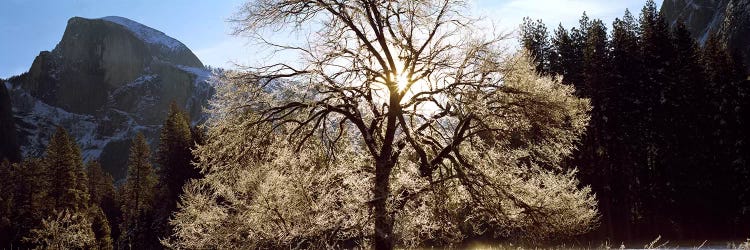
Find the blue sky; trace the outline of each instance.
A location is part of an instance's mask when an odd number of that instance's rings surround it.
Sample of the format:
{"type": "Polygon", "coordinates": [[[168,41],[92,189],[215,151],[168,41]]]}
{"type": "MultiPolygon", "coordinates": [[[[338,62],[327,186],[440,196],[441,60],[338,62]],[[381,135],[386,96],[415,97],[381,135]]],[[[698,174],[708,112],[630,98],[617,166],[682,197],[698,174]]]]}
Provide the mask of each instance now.
{"type": "MultiPolygon", "coordinates": [[[[181,41],[195,53],[204,64],[228,68],[234,67],[234,63],[245,64],[253,64],[259,61],[257,57],[259,48],[245,38],[230,36],[231,24],[225,22],[245,0],[219,0],[215,1],[169,0],[0,0],[0,78],[5,78],[27,71],[36,55],[41,51],[53,49],[62,37],[67,21],[70,17],[78,16],[88,18],[97,18],[107,16],[123,16],[161,31],[181,41]]],[[[470,0],[474,14],[488,17],[499,29],[510,31],[516,28],[524,16],[529,16],[535,19],[542,18],[549,26],[556,27],[559,22],[568,27],[575,25],[582,12],[586,11],[591,18],[599,18],[609,23],[624,12],[625,8],[629,8],[636,15],[646,0],[470,0]]]]}

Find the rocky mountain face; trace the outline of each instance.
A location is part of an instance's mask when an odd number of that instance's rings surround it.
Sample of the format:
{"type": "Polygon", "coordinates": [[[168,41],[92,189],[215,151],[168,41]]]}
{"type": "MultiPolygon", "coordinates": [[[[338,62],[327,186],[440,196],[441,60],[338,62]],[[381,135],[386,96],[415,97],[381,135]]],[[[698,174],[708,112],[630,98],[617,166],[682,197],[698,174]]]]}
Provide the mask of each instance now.
{"type": "Polygon", "coordinates": [[[712,35],[716,34],[726,42],[730,49],[740,52],[745,61],[746,65],[750,65],[750,0],[664,0],[662,7],[661,12],[669,23],[673,25],[680,21],[684,22],[695,38],[702,44],[712,35]]]}
{"type": "Polygon", "coordinates": [[[12,106],[9,94],[5,86],[0,86],[0,143],[0,161],[4,160],[8,160],[12,162],[16,162],[20,160],[19,147],[18,149],[16,130],[14,124],[13,115],[11,106],[12,106]]]}
{"type": "Polygon", "coordinates": [[[21,150],[24,156],[37,156],[43,154],[44,146],[57,125],[65,127],[81,146],[85,160],[99,159],[105,167],[117,179],[125,177],[130,140],[139,132],[144,134],[153,147],[157,144],[159,131],[171,102],[175,102],[189,113],[194,125],[205,118],[202,110],[213,91],[208,81],[211,73],[185,45],[159,31],[123,17],[107,17],[96,19],[74,17],[69,20],[62,39],[52,51],[42,51],[35,59],[29,71],[6,82],[12,102],[21,150]]]}

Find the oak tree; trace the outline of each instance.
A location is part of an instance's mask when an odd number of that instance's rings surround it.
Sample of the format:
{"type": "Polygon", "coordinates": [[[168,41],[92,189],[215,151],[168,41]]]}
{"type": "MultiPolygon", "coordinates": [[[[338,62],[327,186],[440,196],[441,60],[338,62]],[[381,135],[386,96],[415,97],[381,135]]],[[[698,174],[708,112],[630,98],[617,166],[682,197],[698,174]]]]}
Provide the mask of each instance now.
{"type": "Polygon", "coordinates": [[[283,246],[342,246],[371,242],[376,249],[392,249],[396,243],[406,245],[445,244],[483,233],[506,236],[519,235],[546,237],[584,233],[590,229],[597,218],[595,200],[587,188],[579,188],[573,171],[560,168],[560,162],[572,152],[588,121],[589,101],[573,96],[574,89],[551,78],[537,75],[526,53],[506,54],[500,43],[506,36],[477,32],[476,19],[464,15],[467,3],[460,1],[340,1],[269,0],[247,2],[236,17],[237,34],[247,34],[276,49],[300,53],[302,63],[280,63],[250,68],[222,79],[213,107],[206,144],[197,150],[204,179],[189,183],[174,221],[175,239],[165,242],[172,247],[201,248],[283,246]],[[302,45],[274,43],[261,34],[266,29],[314,30],[302,45]]]}

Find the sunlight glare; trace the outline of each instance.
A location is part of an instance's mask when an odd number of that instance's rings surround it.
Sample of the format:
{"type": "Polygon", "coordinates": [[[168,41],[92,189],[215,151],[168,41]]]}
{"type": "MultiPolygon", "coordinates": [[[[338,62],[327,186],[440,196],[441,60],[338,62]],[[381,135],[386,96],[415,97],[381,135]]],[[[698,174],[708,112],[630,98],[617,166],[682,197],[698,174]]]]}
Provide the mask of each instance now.
{"type": "Polygon", "coordinates": [[[396,59],[395,62],[396,67],[395,68],[392,78],[395,82],[397,86],[398,91],[404,91],[408,86],[410,82],[410,80],[405,66],[403,61],[400,59],[396,59]]]}
{"type": "Polygon", "coordinates": [[[407,74],[402,72],[403,73],[396,74],[395,78],[396,84],[397,82],[397,87],[399,91],[403,91],[408,86],[409,82],[409,80],[407,74]]]}

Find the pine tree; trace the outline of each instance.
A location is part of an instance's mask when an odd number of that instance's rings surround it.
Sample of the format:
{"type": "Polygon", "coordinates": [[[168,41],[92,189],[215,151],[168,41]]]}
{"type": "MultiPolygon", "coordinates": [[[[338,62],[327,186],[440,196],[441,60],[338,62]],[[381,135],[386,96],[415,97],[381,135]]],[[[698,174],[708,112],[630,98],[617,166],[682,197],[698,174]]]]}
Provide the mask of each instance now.
{"type": "Polygon", "coordinates": [[[563,83],[571,84],[569,80],[565,76],[569,76],[571,69],[570,70],[575,53],[573,47],[573,42],[568,31],[560,24],[556,30],[555,29],[554,35],[551,39],[551,51],[549,57],[550,62],[549,62],[551,74],[562,76],[563,83]]]}
{"type": "Polygon", "coordinates": [[[590,91],[591,96],[597,96],[606,92],[607,88],[609,70],[608,65],[609,58],[607,34],[606,27],[602,22],[603,21],[597,19],[591,22],[587,35],[583,55],[584,64],[583,76],[584,80],[583,82],[590,91]]]}
{"type": "MultiPolygon", "coordinates": [[[[112,176],[104,171],[98,161],[92,160],[87,163],[88,188],[90,196],[90,201],[92,208],[92,216],[99,216],[97,211],[100,210],[103,214],[106,221],[107,235],[110,239],[110,245],[112,244],[111,239],[116,239],[119,235],[118,220],[121,215],[120,210],[116,203],[116,193],[113,182],[112,176]]],[[[100,229],[94,228],[94,232],[97,234],[97,238],[101,243],[100,233],[100,229]]],[[[95,223],[102,221],[98,218],[92,217],[92,221],[95,223]]],[[[104,226],[100,226],[97,228],[104,228],[104,226]]]]}
{"type": "Polygon", "coordinates": [[[540,20],[532,21],[529,17],[525,17],[521,26],[521,44],[529,51],[537,72],[543,75],[549,75],[551,74],[549,57],[551,48],[548,32],[544,23],[540,20]]]}
{"type": "Polygon", "coordinates": [[[155,218],[161,222],[157,224],[163,227],[159,230],[162,238],[171,235],[171,229],[167,228],[169,218],[172,213],[177,210],[177,202],[182,192],[183,185],[190,179],[199,178],[199,170],[192,165],[193,156],[191,149],[194,144],[188,117],[173,101],[168,115],[161,130],[160,139],[156,159],[159,165],[160,191],[160,198],[159,211],[155,218]]]}
{"type": "Polygon", "coordinates": [[[671,126],[671,116],[668,112],[668,104],[674,100],[668,100],[666,93],[669,89],[674,87],[673,65],[674,55],[670,31],[663,17],[657,9],[654,1],[649,0],[642,10],[640,18],[640,28],[639,32],[641,49],[641,56],[643,60],[643,80],[639,81],[637,105],[640,112],[640,124],[643,131],[639,136],[642,140],[643,153],[636,159],[640,178],[640,194],[644,207],[645,229],[642,233],[651,234],[659,233],[668,235],[674,232],[670,224],[672,214],[669,210],[674,204],[672,199],[664,199],[664,197],[674,197],[675,190],[669,185],[671,169],[667,160],[671,150],[669,138],[673,137],[671,126]]]}
{"type": "Polygon", "coordinates": [[[744,170],[740,159],[742,158],[739,148],[742,132],[748,128],[742,126],[740,117],[741,107],[742,84],[746,82],[746,75],[741,64],[730,52],[719,36],[714,35],[709,38],[704,46],[703,57],[703,63],[706,68],[706,75],[710,92],[710,107],[712,116],[710,120],[712,130],[710,146],[712,150],[709,154],[712,165],[709,177],[710,183],[706,190],[713,199],[727,206],[714,206],[705,208],[712,212],[702,219],[712,221],[711,228],[704,229],[715,234],[726,234],[735,222],[731,215],[743,209],[738,205],[744,203],[737,200],[738,189],[735,184],[741,185],[741,174],[744,170]]]}
{"type": "Polygon", "coordinates": [[[128,163],[128,174],[124,185],[121,199],[123,218],[121,226],[121,233],[120,238],[123,246],[139,249],[153,246],[155,238],[151,230],[151,221],[149,219],[152,212],[156,184],[157,178],[150,162],[150,152],[145,138],[140,132],[132,142],[128,163]]]}
{"type": "Polygon", "coordinates": [[[81,150],[74,138],[70,137],[69,143],[73,152],[72,156],[74,157],[74,169],[76,176],[76,183],[75,188],[78,194],[82,196],[81,198],[84,204],[88,205],[88,201],[90,200],[88,188],[88,179],[86,171],[84,164],[81,150]]]}
{"type": "Polygon", "coordinates": [[[111,202],[114,198],[115,192],[113,183],[113,179],[111,175],[103,170],[100,163],[96,160],[88,161],[86,168],[88,180],[88,189],[90,197],[90,201],[92,205],[101,206],[107,202],[111,202]]]}
{"type": "Polygon", "coordinates": [[[12,215],[15,211],[13,204],[14,200],[14,183],[11,163],[6,159],[0,162],[0,187],[0,248],[9,248],[9,246],[5,244],[11,242],[11,235],[13,231],[12,219],[12,215]]]}
{"type": "Polygon", "coordinates": [[[612,132],[607,130],[609,123],[605,113],[611,105],[609,96],[611,92],[611,84],[609,72],[609,55],[606,26],[599,20],[594,20],[587,23],[586,42],[583,47],[583,68],[581,82],[576,84],[587,91],[585,96],[591,99],[592,108],[591,115],[591,120],[582,141],[574,157],[575,166],[581,168],[581,178],[591,185],[593,190],[600,195],[599,203],[601,213],[606,216],[611,216],[612,204],[611,185],[613,177],[609,159],[608,143],[612,132]]]}
{"type": "Polygon", "coordinates": [[[705,191],[710,185],[705,177],[711,174],[708,147],[709,143],[707,134],[710,129],[708,120],[710,104],[706,97],[709,90],[701,63],[700,52],[697,42],[693,38],[684,23],[678,22],[673,28],[673,44],[676,54],[673,61],[674,85],[665,90],[665,99],[669,101],[666,106],[672,133],[665,133],[666,139],[670,142],[666,150],[670,150],[670,154],[665,156],[666,167],[670,169],[671,183],[676,191],[673,198],[675,202],[671,210],[676,211],[677,219],[686,229],[679,232],[686,237],[702,237],[696,230],[709,221],[701,221],[699,218],[707,213],[705,200],[711,200],[711,195],[705,191]]]}
{"type": "Polygon", "coordinates": [[[194,141],[192,137],[190,124],[186,114],[177,107],[175,103],[172,103],[168,116],[162,128],[160,136],[160,142],[157,154],[157,162],[160,167],[159,175],[166,194],[166,197],[170,204],[169,211],[174,211],[176,204],[185,182],[190,179],[197,178],[199,174],[198,170],[191,163],[193,156],[191,151],[194,141]]]}
{"type": "Polygon", "coordinates": [[[570,46],[570,59],[567,60],[566,69],[566,73],[567,73],[563,79],[564,82],[571,84],[575,87],[577,96],[582,97],[589,97],[590,91],[585,84],[584,71],[584,52],[588,37],[588,32],[591,26],[591,22],[585,11],[579,21],[579,27],[571,29],[570,34],[571,43],[570,46]]]}
{"type": "Polygon", "coordinates": [[[96,248],[100,250],[106,250],[113,249],[113,243],[111,233],[111,227],[109,221],[106,216],[104,212],[99,206],[94,206],[90,208],[88,217],[91,219],[91,227],[96,244],[96,248]]]}
{"type": "MultiPolygon", "coordinates": [[[[196,147],[205,144],[207,140],[206,129],[201,125],[197,125],[199,126],[192,126],[191,129],[191,135],[195,145],[194,146],[196,147]]],[[[200,172],[199,170],[199,174],[200,176],[200,172]]]]}
{"type": "Polygon", "coordinates": [[[80,150],[73,140],[62,127],[58,127],[55,133],[48,144],[44,161],[48,175],[48,179],[51,186],[49,195],[52,199],[53,207],[59,211],[67,209],[74,212],[86,208],[88,201],[88,193],[85,189],[87,181],[83,171],[80,150]]]}
{"type": "Polygon", "coordinates": [[[28,242],[22,241],[23,238],[29,236],[32,229],[40,227],[43,219],[53,215],[54,207],[52,203],[52,199],[49,195],[50,185],[46,168],[43,160],[33,158],[25,160],[19,164],[12,164],[10,169],[11,175],[9,182],[13,184],[13,204],[11,216],[11,233],[9,236],[10,242],[3,242],[4,247],[10,247],[11,243],[14,247],[27,248],[34,247],[28,242]]]}
{"type": "Polygon", "coordinates": [[[584,67],[584,52],[588,37],[587,38],[588,31],[591,25],[591,22],[585,12],[579,21],[580,27],[571,29],[569,32],[560,24],[554,33],[549,43],[549,50],[547,54],[548,61],[549,74],[562,76],[562,82],[569,85],[574,85],[576,88],[576,95],[582,97],[588,97],[588,90],[584,84],[584,67]]]}
{"type": "Polygon", "coordinates": [[[748,167],[748,134],[750,82],[739,54],[728,50],[722,37],[715,35],[709,38],[702,51],[683,23],[678,22],[670,29],[653,1],[647,1],[637,22],[628,10],[622,19],[615,19],[609,43],[599,21],[583,16],[579,26],[568,31],[561,25],[555,30],[548,59],[550,72],[564,76],[563,82],[576,86],[578,95],[590,98],[593,105],[590,127],[571,163],[581,168],[582,181],[598,194],[602,216],[600,235],[624,240],[648,237],[658,234],[669,237],[708,238],[732,235],[741,236],[750,217],[745,215],[750,203],[746,201],[750,194],[750,171],[748,167]],[[601,44],[609,45],[603,51],[601,44]]]}
{"type": "Polygon", "coordinates": [[[613,179],[610,185],[612,194],[612,209],[609,215],[604,215],[612,221],[602,222],[610,224],[608,235],[620,239],[632,239],[633,223],[637,217],[631,211],[637,211],[637,196],[633,187],[636,182],[633,160],[638,157],[639,147],[637,123],[639,117],[635,114],[638,112],[635,100],[639,97],[634,95],[641,80],[641,62],[637,31],[639,27],[629,10],[626,10],[623,18],[614,20],[610,48],[611,90],[609,96],[610,107],[603,113],[608,122],[607,128],[610,132],[609,155],[613,179]]]}
{"type": "MultiPolygon", "coordinates": [[[[740,165],[739,166],[738,176],[740,179],[737,184],[739,188],[738,192],[738,196],[742,201],[738,204],[743,208],[750,208],[750,133],[747,129],[743,129],[741,137],[741,142],[739,145],[740,155],[741,157],[738,161],[740,165]]],[[[745,128],[750,127],[750,79],[743,81],[742,88],[742,105],[740,110],[742,119],[741,122],[741,126],[745,128]]],[[[742,225],[746,225],[750,224],[750,213],[743,211],[741,214],[737,224],[742,225]]],[[[736,231],[742,232],[742,229],[736,231]]]]}

